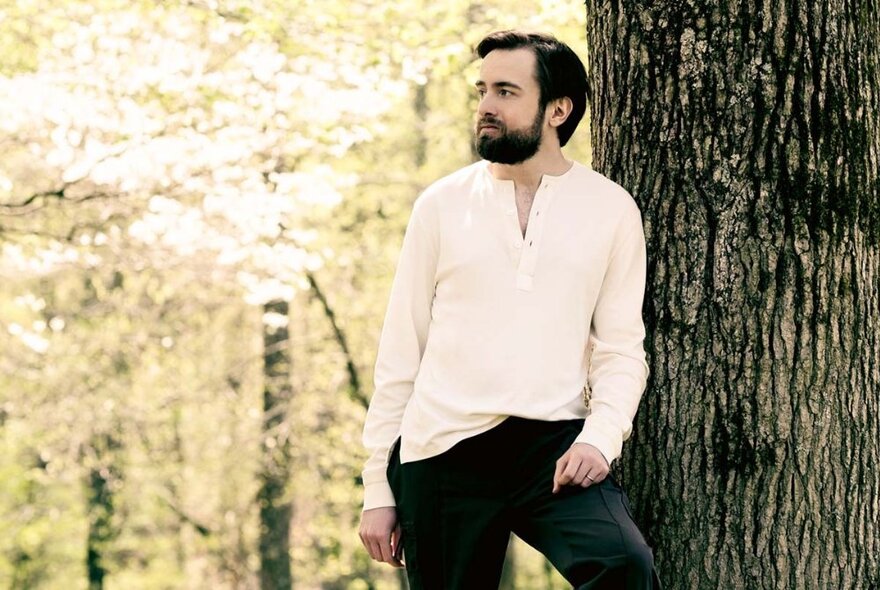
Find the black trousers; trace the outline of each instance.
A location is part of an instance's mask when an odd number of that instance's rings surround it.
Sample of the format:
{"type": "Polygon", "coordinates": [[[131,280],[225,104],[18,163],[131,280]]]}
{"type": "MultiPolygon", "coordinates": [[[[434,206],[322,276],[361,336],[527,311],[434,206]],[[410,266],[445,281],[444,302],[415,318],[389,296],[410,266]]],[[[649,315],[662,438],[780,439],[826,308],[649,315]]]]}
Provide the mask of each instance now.
{"type": "Polygon", "coordinates": [[[510,417],[492,430],[462,441],[440,456],[401,465],[399,457],[399,440],[395,443],[387,472],[397,503],[398,515],[403,531],[403,551],[411,590],[497,589],[511,531],[546,556],[573,587],[579,590],[642,590],[662,588],[654,568],[653,554],[633,520],[627,497],[612,475],[589,487],[565,486],[558,494],[551,494],[556,460],[569,448],[583,427],[583,420],[549,422],[510,417]]]}

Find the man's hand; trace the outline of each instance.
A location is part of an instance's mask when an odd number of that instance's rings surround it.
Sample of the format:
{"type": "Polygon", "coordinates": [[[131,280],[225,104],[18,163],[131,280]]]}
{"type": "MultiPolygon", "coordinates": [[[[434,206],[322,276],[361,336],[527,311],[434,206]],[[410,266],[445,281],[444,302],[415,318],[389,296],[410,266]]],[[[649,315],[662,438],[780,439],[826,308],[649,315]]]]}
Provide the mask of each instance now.
{"type": "Polygon", "coordinates": [[[556,463],[552,493],[557,493],[563,485],[579,485],[585,488],[604,480],[610,470],[610,466],[600,451],[592,445],[585,443],[574,443],[556,463]]]}
{"type": "Polygon", "coordinates": [[[377,561],[384,562],[399,568],[405,566],[401,560],[402,552],[402,531],[398,521],[396,507],[381,507],[363,511],[359,531],[359,535],[364,546],[372,558],[377,561]]]}

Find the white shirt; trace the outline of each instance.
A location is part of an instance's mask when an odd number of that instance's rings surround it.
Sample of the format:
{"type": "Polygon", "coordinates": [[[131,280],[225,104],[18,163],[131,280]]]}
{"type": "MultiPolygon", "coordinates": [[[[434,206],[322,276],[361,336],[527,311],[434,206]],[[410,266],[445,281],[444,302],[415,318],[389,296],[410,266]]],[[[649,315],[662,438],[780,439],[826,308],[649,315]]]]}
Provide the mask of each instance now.
{"type": "Polygon", "coordinates": [[[643,343],[645,333],[641,313],[645,285],[646,255],[640,211],[628,192],[611,180],[577,162],[563,176],[543,176],[533,202],[524,238],[519,224],[513,182],[495,179],[484,160],[462,169],[432,184],[416,200],[404,239],[379,345],[375,374],[375,389],[364,426],[363,441],[370,454],[362,475],[365,488],[364,509],[396,505],[386,475],[389,450],[399,435],[402,464],[441,454],[460,441],[490,429],[510,416],[553,421],[587,417],[577,441],[596,446],[610,463],[620,455],[623,441],[629,436],[648,373],[643,343]],[[584,387],[591,388],[589,409],[584,402],[584,387]]]}

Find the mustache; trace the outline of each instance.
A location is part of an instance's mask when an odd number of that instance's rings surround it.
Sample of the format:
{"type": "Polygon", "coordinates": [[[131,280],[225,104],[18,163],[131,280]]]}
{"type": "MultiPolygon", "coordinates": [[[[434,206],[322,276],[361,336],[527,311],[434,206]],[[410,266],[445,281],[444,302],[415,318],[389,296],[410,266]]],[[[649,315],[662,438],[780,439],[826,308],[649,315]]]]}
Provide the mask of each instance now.
{"type": "Polygon", "coordinates": [[[503,123],[499,120],[490,116],[486,116],[479,119],[477,123],[477,127],[481,127],[485,125],[491,125],[499,128],[503,128],[503,123]]]}

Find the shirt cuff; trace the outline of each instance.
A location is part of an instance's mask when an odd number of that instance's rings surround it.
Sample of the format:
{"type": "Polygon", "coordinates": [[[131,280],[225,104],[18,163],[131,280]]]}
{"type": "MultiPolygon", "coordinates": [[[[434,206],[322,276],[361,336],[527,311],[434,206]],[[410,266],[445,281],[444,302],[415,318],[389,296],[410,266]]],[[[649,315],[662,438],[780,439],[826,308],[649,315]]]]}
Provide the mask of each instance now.
{"type": "Polygon", "coordinates": [[[387,481],[379,481],[371,483],[364,482],[364,497],[363,510],[368,510],[383,507],[396,507],[396,502],[391,488],[387,481]]]}
{"type": "Polygon", "coordinates": [[[600,451],[610,467],[611,463],[621,455],[623,440],[621,433],[612,427],[604,426],[595,421],[591,421],[589,416],[587,418],[582,431],[574,441],[576,443],[584,443],[589,444],[595,447],[600,451]]]}

